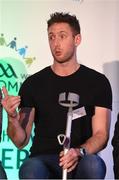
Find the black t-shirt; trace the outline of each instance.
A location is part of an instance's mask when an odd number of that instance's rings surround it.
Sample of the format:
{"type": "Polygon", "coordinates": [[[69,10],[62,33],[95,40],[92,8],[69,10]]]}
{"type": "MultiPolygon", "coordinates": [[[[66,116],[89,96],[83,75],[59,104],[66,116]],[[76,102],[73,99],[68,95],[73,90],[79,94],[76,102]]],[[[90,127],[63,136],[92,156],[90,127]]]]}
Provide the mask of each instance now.
{"type": "Polygon", "coordinates": [[[79,69],[74,73],[65,77],[56,75],[52,70],[50,66],[45,68],[37,73],[29,77],[23,84],[20,90],[21,100],[21,107],[35,107],[36,112],[35,117],[35,135],[33,140],[33,144],[31,148],[31,156],[38,155],[44,153],[58,153],[62,150],[62,146],[58,144],[57,135],[61,134],[65,134],[66,125],[68,108],[61,106],[58,102],[59,94],[65,91],[67,95],[70,92],[76,93],[80,96],[79,105],[73,109],[77,109],[81,107],[85,107],[87,115],[72,121],[71,142],[71,147],[76,147],[85,142],[92,134],[92,117],[94,114],[94,107],[97,106],[103,107],[111,109],[112,107],[112,94],[110,84],[108,80],[104,75],[85,66],[81,65],[79,69]]]}

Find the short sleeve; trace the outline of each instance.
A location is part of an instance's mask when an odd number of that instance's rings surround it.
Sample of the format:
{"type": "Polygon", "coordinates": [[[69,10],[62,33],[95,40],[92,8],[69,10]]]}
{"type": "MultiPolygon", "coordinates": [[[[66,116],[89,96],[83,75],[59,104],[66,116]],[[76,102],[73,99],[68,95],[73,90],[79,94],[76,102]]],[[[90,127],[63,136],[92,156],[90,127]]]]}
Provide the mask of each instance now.
{"type": "Polygon", "coordinates": [[[33,95],[32,90],[33,86],[32,82],[30,78],[27,78],[21,86],[21,87],[19,91],[19,94],[21,97],[20,109],[22,107],[34,107],[33,98],[32,99],[33,95]]]}
{"type": "Polygon", "coordinates": [[[97,80],[96,86],[96,90],[97,94],[96,92],[95,97],[96,106],[99,106],[111,109],[112,111],[112,89],[109,81],[105,75],[103,75],[98,79],[97,80]]]}

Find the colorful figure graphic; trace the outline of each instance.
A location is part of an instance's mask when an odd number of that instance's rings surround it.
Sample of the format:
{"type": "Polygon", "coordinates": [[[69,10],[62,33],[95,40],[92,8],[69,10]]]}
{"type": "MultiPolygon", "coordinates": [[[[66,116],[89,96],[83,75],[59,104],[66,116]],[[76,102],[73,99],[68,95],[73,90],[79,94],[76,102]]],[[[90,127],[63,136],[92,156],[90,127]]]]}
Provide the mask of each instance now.
{"type": "Polygon", "coordinates": [[[35,59],[36,61],[36,58],[34,57],[28,57],[24,58],[25,62],[28,66],[29,68],[35,59]]]}
{"type": "Polygon", "coordinates": [[[7,44],[5,38],[4,39],[4,35],[2,32],[0,35],[0,46],[4,46],[5,45],[7,47],[11,47],[9,48],[13,49],[18,52],[18,53],[23,59],[28,67],[30,67],[33,62],[33,61],[37,58],[28,56],[26,58],[26,53],[28,46],[27,45],[23,46],[25,47],[17,48],[17,43],[16,42],[17,38],[16,37],[12,38],[14,39],[12,40],[7,44]]]}
{"type": "Polygon", "coordinates": [[[26,50],[28,47],[29,46],[26,46],[17,50],[18,52],[22,57],[23,58],[25,58],[26,50]]]}
{"type": "Polygon", "coordinates": [[[17,52],[16,43],[17,38],[15,36],[14,39],[6,46],[10,46],[10,48],[15,49],[17,52]]]}
{"type": "Polygon", "coordinates": [[[6,45],[6,41],[5,40],[3,32],[0,37],[0,46],[6,45]]]}

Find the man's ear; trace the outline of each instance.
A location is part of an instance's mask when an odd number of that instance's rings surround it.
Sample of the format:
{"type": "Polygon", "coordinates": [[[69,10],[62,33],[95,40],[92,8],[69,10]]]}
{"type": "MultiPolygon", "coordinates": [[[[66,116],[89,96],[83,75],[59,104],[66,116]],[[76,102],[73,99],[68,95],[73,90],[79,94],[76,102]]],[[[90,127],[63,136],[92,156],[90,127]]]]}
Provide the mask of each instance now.
{"type": "Polygon", "coordinates": [[[81,42],[81,34],[77,34],[75,37],[75,46],[78,46],[81,42]]]}

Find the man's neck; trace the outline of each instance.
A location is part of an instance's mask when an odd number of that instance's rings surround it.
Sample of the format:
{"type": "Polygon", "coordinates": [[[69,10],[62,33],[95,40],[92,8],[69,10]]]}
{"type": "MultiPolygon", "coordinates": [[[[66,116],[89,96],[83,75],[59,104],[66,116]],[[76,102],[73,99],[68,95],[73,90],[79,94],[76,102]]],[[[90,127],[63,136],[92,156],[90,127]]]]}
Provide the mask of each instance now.
{"type": "Polygon", "coordinates": [[[60,76],[66,76],[70,75],[74,73],[79,69],[80,65],[78,62],[74,62],[72,63],[54,63],[51,67],[54,73],[60,76]]]}

